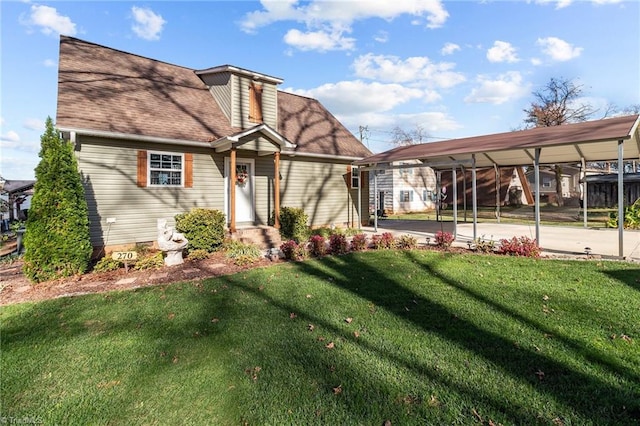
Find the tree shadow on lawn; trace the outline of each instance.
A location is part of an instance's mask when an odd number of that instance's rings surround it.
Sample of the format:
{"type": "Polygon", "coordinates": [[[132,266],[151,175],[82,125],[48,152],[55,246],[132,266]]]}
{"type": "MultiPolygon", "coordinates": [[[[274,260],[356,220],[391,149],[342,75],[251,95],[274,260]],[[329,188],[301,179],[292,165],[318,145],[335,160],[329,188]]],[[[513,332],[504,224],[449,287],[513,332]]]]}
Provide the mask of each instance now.
{"type": "Polygon", "coordinates": [[[627,270],[605,271],[602,272],[616,280],[625,284],[631,288],[640,291],[640,269],[631,269],[627,270]]]}
{"type": "MultiPolygon", "coordinates": [[[[458,318],[456,314],[441,304],[410,291],[387,275],[384,270],[376,269],[352,256],[348,256],[349,267],[345,268],[339,258],[329,257],[323,259],[322,264],[332,270],[334,274],[328,274],[311,262],[301,263],[299,267],[304,272],[322,279],[332,278],[334,284],[364,298],[427,331],[438,335],[478,355],[497,366],[512,377],[528,383],[540,393],[545,394],[571,408],[596,424],[606,424],[614,417],[622,421],[637,421],[640,417],[640,389],[616,387],[595,377],[576,370],[569,365],[563,364],[546,355],[522,348],[517,348],[514,341],[481,328],[477,324],[458,318]],[[362,285],[362,275],[368,281],[384,282],[393,298],[386,296],[379,286],[362,285]],[[414,300],[419,309],[406,310],[406,305],[414,300]],[[596,401],[584,397],[591,394],[602,396],[596,401]],[[540,371],[545,373],[543,381],[535,373],[540,371]],[[579,392],[566,392],[569,388],[579,392]]],[[[406,256],[418,263],[428,272],[437,277],[445,284],[463,291],[471,297],[487,305],[487,309],[495,309],[543,333],[548,332],[543,327],[502,306],[490,301],[437,271],[435,262],[417,258],[407,251],[406,256]]],[[[610,373],[623,377],[628,383],[637,383],[638,373],[606,361],[595,352],[586,350],[582,345],[563,337],[564,342],[576,352],[588,354],[591,361],[607,369],[610,373]]],[[[514,407],[518,404],[510,400],[510,407],[505,407],[504,402],[492,401],[490,403],[497,411],[506,412],[513,421],[520,421],[533,413],[525,407],[514,407]]],[[[471,395],[478,400],[484,400],[485,395],[471,395]]],[[[407,364],[413,368],[424,371],[424,367],[407,364]]]]}

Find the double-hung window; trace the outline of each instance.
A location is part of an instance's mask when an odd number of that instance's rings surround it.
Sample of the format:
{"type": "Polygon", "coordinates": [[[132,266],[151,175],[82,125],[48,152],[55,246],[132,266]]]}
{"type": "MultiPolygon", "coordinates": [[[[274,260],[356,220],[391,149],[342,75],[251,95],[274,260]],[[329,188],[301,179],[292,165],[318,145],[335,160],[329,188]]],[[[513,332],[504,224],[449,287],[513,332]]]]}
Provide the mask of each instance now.
{"type": "Polygon", "coordinates": [[[183,186],[184,160],[184,154],[168,153],[160,153],[150,152],[148,157],[149,161],[149,181],[151,186],[183,186]]]}
{"type": "Polygon", "coordinates": [[[409,202],[413,201],[413,191],[411,190],[403,190],[399,192],[400,200],[398,201],[403,202],[409,202]]]}

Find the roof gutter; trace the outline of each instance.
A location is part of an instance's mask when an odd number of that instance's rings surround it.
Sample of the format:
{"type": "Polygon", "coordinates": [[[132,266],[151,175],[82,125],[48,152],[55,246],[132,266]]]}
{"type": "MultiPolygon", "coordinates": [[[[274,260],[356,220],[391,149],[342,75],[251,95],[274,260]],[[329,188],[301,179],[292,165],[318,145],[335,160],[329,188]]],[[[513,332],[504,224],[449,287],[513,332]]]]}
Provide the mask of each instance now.
{"type": "Polygon", "coordinates": [[[106,138],[113,139],[120,139],[165,144],[186,146],[195,147],[211,148],[212,144],[209,142],[195,141],[181,140],[169,138],[164,138],[151,136],[135,135],[130,134],[104,131],[72,128],[58,127],[58,130],[63,133],[69,133],[69,139],[73,141],[76,135],[80,135],[106,138]]]}
{"type": "Polygon", "coordinates": [[[357,161],[362,159],[365,157],[341,156],[328,154],[310,153],[292,151],[286,150],[282,150],[280,154],[293,157],[297,156],[304,157],[316,158],[329,159],[333,159],[347,161],[357,161]]]}

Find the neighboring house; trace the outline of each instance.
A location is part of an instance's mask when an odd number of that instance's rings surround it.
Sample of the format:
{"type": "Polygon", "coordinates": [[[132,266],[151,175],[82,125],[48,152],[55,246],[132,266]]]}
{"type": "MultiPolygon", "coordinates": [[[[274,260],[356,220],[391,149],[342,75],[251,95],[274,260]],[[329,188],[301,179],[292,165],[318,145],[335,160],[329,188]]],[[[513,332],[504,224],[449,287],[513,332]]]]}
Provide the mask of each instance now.
{"type": "Polygon", "coordinates": [[[370,212],[377,211],[379,215],[422,211],[434,209],[436,180],[434,171],[428,167],[401,167],[419,163],[416,161],[392,163],[401,168],[389,169],[377,175],[377,186],[378,196],[377,203],[372,172],[369,184],[369,206],[370,212]]]}
{"type": "Polygon", "coordinates": [[[303,208],[310,218],[310,225],[358,226],[358,193],[362,196],[361,205],[368,206],[367,176],[363,174],[363,187],[358,190],[359,178],[350,175],[352,161],[371,155],[370,151],[315,99],[278,91],[282,79],[229,65],[196,70],[139,56],[62,35],[60,42],[58,101],[56,127],[74,144],[88,203],[92,244],[97,247],[114,246],[157,240],[157,219],[167,218],[171,224],[175,215],[196,207],[217,209],[226,213],[229,230],[268,224],[269,217],[283,206],[303,208]]]}
{"type": "MultiPolygon", "coordinates": [[[[608,174],[592,174],[586,176],[587,188],[587,208],[612,208],[617,206],[618,202],[618,173],[608,174]]],[[[631,205],[640,198],[640,173],[623,173],[623,180],[624,202],[627,206],[631,205]]]]}
{"type": "Polygon", "coordinates": [[[8,212],[3,213],[3,218],[10,222],[16,220],[26,220],[32,197],[34,186],[36,182],[35,180],[4,180],[0,196],[8,203],[8,212]]]}
{"type": "MultiPolygon", "coordinates": [[[[574,166],[562,165],[562,197],[566,199],[573,198],[579,198],[580,192],[580,168],[574,166]]],[[[555,202],[556,194],[556,175],[554,170],[546,168],[540,168],[540,195],[542,199],[546,199],[550,202],[555,202]]],[[[529,168],[527,172],[527,178],[532,189],[535,188],[535,178],[533,168],[529,168]]]]}
{"type": "MultiPolygon", "coordinates": [[[[477,168],[476,176],[477,206],[494,207],[498,205],[529,205],[534,203],[531,191],[521,167],[501,167],[499,171],[499,183],[496,179],[496,170],[492,168],[477,168]]],[[[457,187],[457,200],[458,206],[463,206],[465,202],[464,194],[466,189],[466,206],[471,209],[473,199],[472,172],[468,167],[464,173],[458,169],[456,173],[457,187]]],[[[452,171],[442,170],[441,184],[446,195],[444,202],[451,206],[453,197],[452,176],[452,171]]]]}

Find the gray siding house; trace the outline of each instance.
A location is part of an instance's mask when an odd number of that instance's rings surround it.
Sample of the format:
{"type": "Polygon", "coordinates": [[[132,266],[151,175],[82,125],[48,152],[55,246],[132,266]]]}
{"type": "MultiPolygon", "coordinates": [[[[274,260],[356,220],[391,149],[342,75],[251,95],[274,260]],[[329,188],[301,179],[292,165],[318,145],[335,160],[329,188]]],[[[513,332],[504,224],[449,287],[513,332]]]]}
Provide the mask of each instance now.
{"type": "Polygon", "coordinates": [[[230,65],[196,70],[143,57],[62,35],[60,48],[56,126],[65,138],[73,141],[89,207],[92,244],[98,248],[110,248],[155,241],[157,237],[157,219],[166,218],[172,225],[174,216],[195,207],[217,209],[226,213],[230,233],[245,227],[266,226],[271,214],[283,206],[303,208],[310,218],[310,226],[358,226],[359,206],[368,207],[368,177],[363,173],[362,179],[351,179],[351,163],[372,153],[316,100],[279,91],[281,79],[230,65]]]}

